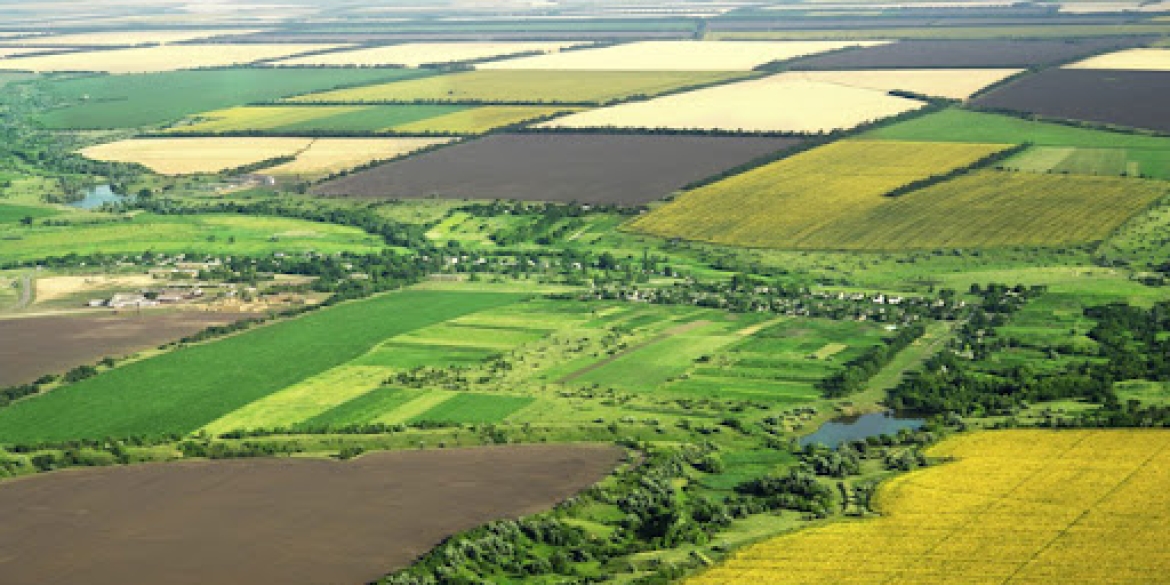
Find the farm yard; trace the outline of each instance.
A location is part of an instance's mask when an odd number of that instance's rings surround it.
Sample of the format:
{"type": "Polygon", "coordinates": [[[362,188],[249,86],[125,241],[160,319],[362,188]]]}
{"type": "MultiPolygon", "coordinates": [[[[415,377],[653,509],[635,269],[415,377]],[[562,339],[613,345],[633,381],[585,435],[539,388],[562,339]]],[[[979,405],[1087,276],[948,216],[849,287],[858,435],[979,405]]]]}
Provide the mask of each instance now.
{"type": "Polygon", "coordinates": [[[1039,40],[909,40],[802,58],[788,65],[792,70],[812,70],[906,69],[929,68],[1021,68],[1051,66],[1069,62],[1081,57],[1113,49],[1124,49],[1138,45],[1141,41],[1135,38],[1119,38],[1039,40]]]}
{"type": "Polygon", "coordinates": [[[1170,119],[1159,99],[1170,91],[1170,71],[1122,71],[1086,69],[1049,69],[994,89],[972,101],[975,107],[1027,113],[1049,118],[1079,120],[1107,125],[1152,130],[1170,132],[1170,119]]]}
{"type": "Polygon", "coordinates": [[[334,48],[338,45],[308,44],[237,44],[176,45],[155,46],[24,57],[16,61],[6,62],[9,68],[21,71],[44,72],[104,72],[114,74],[141,73],[243,65],[334,48]]]}
{"type": "Polygon", "coordinates": [[[951,439],[932,448],[931,454],[956,460],[891,480],[875,495],[881,516],[818,527],[771,540],[736,553],[729,561],[684,582],[688,585],[705,585],[772,582],[822,584],[826,579],[858,584],[955,582],[982,583],[1093,583],[1140,584],[1158,580],[1165,570],[1165,536],[1153,527],[1164,521],[1168,433],[1155,430],[1096,430],[1060,432],[1033,430],[988,432],[951,439]]]}
{"type": "Polygon", "coordinates": [[[411,102],[534,103],[587,103],[600,104],[637,96],[651,96],[686,88],[732,80],[747,75],[741,72],[669,71],[579,71],[519,70],[483,70],[454,73],[422,79],[309,94],[284,100],[293,103],[350,103],[411,102]]]}
{"type": "Polygon", "coordinates": [[[915,94],[961,100],[965,100],[986,87],[1023,71],[1016,69],[897,69],[890,70],[814,71],[798,71],[782,74],[783,78],[812,82],[834,84],[874,90],[911,92],[915,94]]]}
{"type": "Polygon", "coordinates": [[[244,316],[231,313],[192,311],[171,312],[148,311],[140,314],[113,315],[106,313],[81,316],[24,316],[0,319],[0,387],[28,383],[47,373],[62,373],[76,366],[93,363],[104,357],[134,354],[200,331],[210,326],[228,324],[244,316]]]}
{"type": "Polygon", "coordinates": [[[334,106],[312,105],[247,106],[197,114],[190,122],[172,126],[169,134],[243,134],[308,135],[422,134],[454,135],[483,133],[500,127],[516,125],[531,120],[574,111],[571,107],[513,106],[469,106],[434,104],[415,104],[411,105],[360,105],[334,106]]]}
{"type": "Polygon", "coordinates": [[[602,134],[500,134],[448,147],[391,163],[318,185],[313,192],[324,195],[344,195],[363,198],[411,198],[431,196],[462,199],[507,199],[636,205],[656,200],[690,183],[798,144],[798,140],[767,138],[606,135],[602,134]]]}
{"type": "Polygon", "coordinates": [[[645,41],[617,45],[610,47],[584,49],[484,63],[478,66],[482,69],[592,70],[662,71],[669,70],[696,71],[747,71],[770,62],[790,59],[801,56],[835,50],[854,45],[876,45],[882,42],[847,42],[825,41],[793,42],[731,42],[727,43],[684,41],[645,41]]]}
{"type": "Polygon", "coordinates": [[[637,102],[616,105],[570,115],[536,125],[545,128],[626,128],[696,130],[721,130],[737,132],[776,133],[818,133],[850,128],[924,107],[924,102],[890,95],[880,91],[798,79],[781,74],[765,78],[740,82],[637,102]]]}
{"type": "Polygon", "coordinates": [[[605,477],[620,462],[623,451],[614,447],[548,445],[379,453],[348,462],[282,459],[176,463],[86,470],[76,474],[52,474],[2,486],[0,500],[8,519],[0,529],[0,547],[13,555],[5,574],[10,583],[65,584],[80,570],[93,585],[115,585],[134,581],[173,582],[179,573],[183,582],[211,582],[223,585],[247,585],[258,581],[309,585],[324,582],[372,582],[391,570],[405,567],[450,534],[496,520],[545,510],[605,477]],[[50,543],[88,552],[64,562],[34,553],[50,543]],[[173,537],[145,547],[139,534],[171,534],[173,537]],[[193,548],[203,552],[196,558],[189,554],[193,548]]]}
{"type": "Polygon", "coordinates": [[[470,62],[522,54],[541,53],[553,53],[580,44],[568,42],[526,42],[492,43],[461,42],[457,43],[412,43],[341,51],[309,56],[291,58],[273,62],[277,66],[386,66],[419,67],[425,65],[448,64],[470,62]]]}
{"type": "Polygon", "coordinates": [[[173,122],[187,115],[260,101],[266,101],[344,86],[355,86],[418,77],[428,73],[418,70],[386,69],[234,69],[183,71],[128,75],[101,75],[51,80],[42,86],[47,93],[68,103],[36,116],[38,121],[53,129],[131,128],[173,122]]]}

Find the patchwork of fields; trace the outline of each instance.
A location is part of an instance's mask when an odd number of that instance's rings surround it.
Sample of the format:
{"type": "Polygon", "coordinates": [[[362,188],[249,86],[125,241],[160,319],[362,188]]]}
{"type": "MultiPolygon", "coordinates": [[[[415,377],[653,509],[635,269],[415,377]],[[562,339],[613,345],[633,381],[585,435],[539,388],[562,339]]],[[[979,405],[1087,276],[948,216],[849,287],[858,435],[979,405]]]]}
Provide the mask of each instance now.
{"type": "Polygon", "coordinates": [[[1170,433],[1154,430],[1120,430],[1054,431],[1033,430],[989,432],[953,438],[930,449],[933,456],[956,458],[951,462],[895,478],[882,485],[875,499],[882,516],[809,529],[761,543],[735,554],[729,561],[684,582],[688,585],[720,585],[744,583],[815,584],[829,581],[854,584],[917,583],[1043,584],[1048,583],[1133,585],[1158,582],[1167,569],[1166,538],[1160,527],[1166,520],[1170,433]]]}
{"type": "Polygon", "coordinates": [[[1016,69],[892,69],[886,70],[805,71],[786,73],[782,77],[814,82],[834,84],[885,91],[900,91],[929,96],[964,100],[986,87],[1023,71],[1016,69]]]}
{"type": "Polygon", "coordinates": [[[7,64],[9,68],[25,71],[42,72],[64,71],[71,72],[87,71],[120,74],[166,71],[251,64],[306,53],[335,48],[343,45],[303,44],[208,44],[204,45],[168,45],[25,57],[7,64]]]}
{"type": "Polygon", "coordinates": [[[693,182],[800,143],[796,140],[777,138],[608,135],[600,134],[500,134],[462,143],[371,169],[316,186],[315,193],[375,198],[414,198],[435,195],[445,198],[472,199],[507,199],[636,205],[656,200],[693,182]]]}
{"type": "Polygon", "coordinates": [[[485,69],[592,70],[662,71],[667,70],[702,71],[747,71],[766,63],[858,45],[876,45],[882,42],[848,42],[826,41],[794,42],[738,42],[728,43],[685,41],[645,41],[621,44],[609,47],[578,50],[485,63],[478,67],[485,69]]]}
{"type": "Polygon", "coordinates": [[[1021,68],[1054,65],[1071,61],[1079,57],[1113,49],[1122,49],[1138,45],[1142,41],[1132,38],[1115,38],[1040,40],[905,40],[894,43],[808,57],[796,61],[790,65],[793,70],[836,70],[942,68],[1021,68]]]}
{"type": "Polygon", "coordinates": [[[731,80],[746,75],[742,72],[700,71],[564,71],[542,70],[483,70],[455,73],[406,82],[391,83],[309,94],[286,100],[294,103],[465,102],[485,103],[536,102],[559,103],[603,103],[635,96],[651,96],[684,88],[731,80]]]}
{"type": "Polygon", "coordinates": [[[459,63],[521,54],[554,52],[581,44],[569,42],[516,42],[502,43],[480,42],[462,42],[458,43],[413,43],[340,51],[281,60],[273,63],[278,66],[389,66],[417,67],[426,65],[459,63]]]}
{"type": "Polygon", "coordinates": [[[199,40],[228,35],[245,35],[261,31],[253,29],[205,29],[203,30],[165,30],[97,32],[54,34],[41,35],[13,40],[8,42],[24,46],[49,47],[92,47],[105,46],[116,47],[155,44],[168,44],[199,40]]]}
{"type": "Polygon", "coordinates": [[[300,135],[317,133],[356,134],[434,134],[447,135],[477,134],[496,129],[575,110],[569,107],[513,106],[493,106],[471,107],[457,105],[420,104],[416,105],[389,105],[307,106],[293,105],[240,107],[198,114],[190,123],[173,127],[169,132],[173,134],[254,134],[300,135]]]}
{"type": "Polygon", "coordinates": [[[551,128],[627,128],[697,130],[722,130],[744,132],[771,132],[816,133],[847,128],[921,108],[925,102],[890,95],[882,91],[804,80],[781,74],[762,79],[740,82],[637,102],[617,105],[566,116],[536,126],[551,128]]]}

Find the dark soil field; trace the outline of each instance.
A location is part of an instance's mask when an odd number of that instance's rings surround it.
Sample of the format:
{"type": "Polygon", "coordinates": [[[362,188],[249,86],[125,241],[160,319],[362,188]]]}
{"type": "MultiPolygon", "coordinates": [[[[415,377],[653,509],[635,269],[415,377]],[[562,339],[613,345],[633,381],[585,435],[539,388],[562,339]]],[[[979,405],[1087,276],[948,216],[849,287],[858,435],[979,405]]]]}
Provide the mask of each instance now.
{"type": "Polygon", "coordinates": [[[1090,121],[1103,124],[1170,132],[1170,108],[1166,99],[1170,94],[1170,72],[1051,69],[1035,75],[1026,76],[977,98],[971,103],[980,108],[1030,113],[1050,118],[1090,121]]]}
{"type": "Polygon", "coordinates": [[[0,320],[0,387],[31,382],[41,375],[52,373],[62,373],[78,365],[91,364],[105,357],[119,357],[156,346],[200,331],[210,326],[226,324],[248,316],[243,314],[186,311],[180,312],[147,312],[137,315],[129,312],[117,315],[108,312],[70,316],[26,317],[0,320]]]}
{"type": "Polygon", "coordinates": [[[855,49],[800,59],[790,64],[790,68],[796,70],[840,70],[863,69],[999,67],[1022,67],[1045,66],[1069,62],[1085,56],[1111,50],[1141,46],[1145,40],[1135,37],[1068,40],[910,40],[882,46],[855,49]]]}
{"type": "Polygon", "coordinates": [[[314,192],[324,195],[395,199],[429,197],[494,200],[503,199],[629,205],[644,204],[661,198],[693,182],[799,143],[796,139],[777,138],[577,134],[514,134],[498,135],[433,151],[416,157],[404,159],[319,185],[314,192]]]}
{"type": "Polygon", "coordinates": [[[0,483],[0,509],[4,509],[4,522],[0,523],[0,581],[7,585],[117,585],[140,584],[193,585],[361,585],[405,566],[450,535],[496,519],[522,516],[547,509],[603,478],[619,462],[623,452],[605,446],[532,446],[374,453],[351,461],[275,459],[188,462],[64,471],[0,483]]]}

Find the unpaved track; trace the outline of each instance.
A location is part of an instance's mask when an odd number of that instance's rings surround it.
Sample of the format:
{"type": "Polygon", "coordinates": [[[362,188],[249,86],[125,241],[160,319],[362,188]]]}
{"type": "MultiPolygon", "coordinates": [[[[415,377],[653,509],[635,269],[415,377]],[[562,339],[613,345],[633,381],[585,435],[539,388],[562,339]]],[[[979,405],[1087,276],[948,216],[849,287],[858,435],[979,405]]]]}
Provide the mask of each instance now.
{"type": "Polygon", "coordinates": [[[547,509],[599,480],[618,464],[623,452],[613,447],[539,445],[376,453],[348,462],[302,459],[272,459],[188,462],[63,471],[0,483],[0,581],[5,585],[276,585],[361,585],[407,565],[449,535],[496,519],[519,516],[547,509]]]}

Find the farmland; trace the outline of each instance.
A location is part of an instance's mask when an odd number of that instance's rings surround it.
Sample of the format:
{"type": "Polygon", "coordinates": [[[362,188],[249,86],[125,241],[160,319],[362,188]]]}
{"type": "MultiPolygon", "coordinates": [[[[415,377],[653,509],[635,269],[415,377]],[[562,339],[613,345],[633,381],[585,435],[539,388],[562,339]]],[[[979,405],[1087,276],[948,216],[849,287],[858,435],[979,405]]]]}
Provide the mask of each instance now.
{"type": "Polygon", "coordinates": [[[6,509],[6,521],[0,529],[0,546],[13,555],[5,574],[8,583],[67,584],[79,570],[94,585],[115,585],[135,581],[240,585],[260,582],[310,585],[323,582],[371,582],[392,570],[404,567],[449,535],[490,521],[543,511],[601,479],[618,464],[623,452],[615,448],[584,446],[513,446],[491,448],[373,454],[356,461],[296,460],[252,460],[163,464],[88,470],[75,474],[55,474],[1,486],[0,503],[6,509]],[[51,544],[89,552],[63,561],[36,553],[51,544]],[[141,534],[169,534],[173,537],[144,547],[141,534]],[[194,548],[203,552],[196,558],[189,554],[194,548]]]}
{"type": "Polygon", "coordinates": [[[1041,172],[1060,172],[1141,176],[1170,180],[1170,139],[1073,127],[1067,125],[1020,119],[1015,117],[955,109],[949,109],[868,132],[863,136],[868,139],[992,143],[1033,143],[1034,147],[1003,163],[1004,167],[1041,172]]]}
{"type": "Polygon", "coordinates": [[[494,43],[463,42],[459,43],[413,43],[351,50],[301,57],[296,57],[274,62],[279,66],[377,66],[394,65],[406,67],[417,67],[430,64],[460,63],[520,54],[537,53],[551,53],[578,44],[562,42],[528,42],[494,43]]]}
{"type": "Polygon", "coordinates": [[[75,225],[21,227],[0,225],[0,237],[5,242],[0,251],[0,263],[76,254],[106,253],[113,254],[140,253],[150,251],[158,253],[196,251],[207,253],[248,254],[279,252],[292,253],[313,251],[328,253],[345,251],[371,252],[381,248],[381,240],[356,228],[284,218],[206,215],[188,217],[140,214],[101,222],[79,223],[75,225]]]}
{"type": "MultiPolygon", "coordinates": [[[[294,161],[265,169],[265,173],[277,175],[312,176],[326,175],[365,164],[372,161],[392,159],[422,149],[450,142],[449,138],[356,138],[352,139],[339,138],[335,139],[315,139],[303,150],[298,153],[294,161]]],[[[256,139],[241,139],[251,141],[256,139]]]]}
{"type": "Polygon", "coordinates": [[[304,53],[334,48],[330,45],[304,44],[209,44],[205,45],[170,45],[27,57],[21,58],[19,64],[12,62],[9,67],[23,71],[43,72],[64,71],[77,72],[86,71],[122,74],[181,70],[208,67],[222,67],[249,64],[304,53]]]}
{"type": "Polygon", "coordinates": [[[891,204],[885,193],[916,180],[964,166],[1002,149],[1003,145],[847,141],[835,143],[779,161],[686,193],[674,201],[630,223],[630,229],[655,235],[754,247],[851,248],[852,236],[828,235],[843,217],[855,216],[891,204]]]}
{"type": "Polygon", "coordinates": [[[173,122],[187,115],[260,101],[265,101],[344,86],[354,86],[417,77],[427,73],[416,70],[381,69],[317,69],[295,70],[269,69],[224,69],[220,70],[181,71],[121,76],[95,76],[55,80],[43,84],[44,91],[66,104],[37,116],[37,120],[54,129],[129,128],[173,122]]]}
{"type": "Polygon", "coordinates": [[[799,71],[783,74],[783,77],[812,82],[844,85],[853,87],[886,91],[906,91],[921,95],[963,100],[986,87],[1022,71],[1013,69],[898,69],[893,70],[811,71],[799,71]]]}
{"type": "Polygon", "coordinates": [[[1134,46],[1139,41],[1129,38],[1105,38],[1101,39],[1051,40],[906,40],[888,44],[808,57],[793,62],[790,67],[795,70],[846,70],[869,69],[959,68],[1020,68],[1056,65],[1074,60],[1078,57],[1116,48],[1121,49],[1134,46]]]}
{"type": "Polygon", "coordinates": [[[1131,24],[1066,24],[1006,26],[946,26],[839,29],[712,32],[707,35],[708,40],[729,41],[856,41],[897,39],[920,40],[1054,40],[1108,38],[1132,35],[1136,37],[1142,35],[1155,36],[1170,33],[1170,23],[1135,23],[1131,24]]]}
{"type": "Polygon", "coordinates": [[[253,138],[244,140],[229,138],[197,138],[172,138],[134,139],[102,144],[84,149],[81,153],[87,157],[98,160],[125,162],[141,164],[158,173],[170,175],[201,173],[213,173],[280,157],[292,156],[308,148],[313,140],[298,138],[253,138]]]}
{"type": "Polygon", "coordinates": [[[386,338],[470,312],[515,302],[517,296],[485,293],[422,294],[407,292],[397,293],[327,309],[300,318],[257,329],[214,343],[189,347],[107,372],[101,376],[62,388],[37,399],[19,402],[0,412],[0,441],[30,441],[129,434],[187,433],[231,411],[361,355],[386,338]],[[326,345],[312,342],[324,336],[334,341],[326,345]],[[395,315],[400,318],[386,321],[379,316],[395,315]]]}
{"type": "Polygon", "coordinates": [[[1170,434],[1161,431],[1113,430],[1055,432],[1034,430],[979,433],[949,440],[931,449],[935,456],[955,457],[956,461],[900,477],[882,486],[877,495],[880,517],[831,524],[771,540],[737,553],[730,561],[684,582],[688,585],[731,584],[752,582],[823,583],[827,579],[859,584],[956,582],[975,583],[1150,583],[1165,572],[1165,536],[1153,527],[1165,521],[1167,448],[1170,434]]]}
{"type": "Polygon", "coordinates": [[[609,135],[513,135],[503,134],[456,145],[381,166],[320,185],[315,189],[318,194],[378,198],[407,198],[434,195],[446,198],[508,199],[637,205],[658,199],[690,183],[798,143],[789,139],[609,135]]]}
{"type": "Polygon", "coordinates": [[[1145,49],[1132,49],[1094,57],[1066,66],[1073,69],[1131,70],[1148,71],[1170,71],[1170,49],[1143,48],[1145,49]]]}
{"type": "Polygon", "coordinates": [[[686,130],[722,130],[752,132],[792,132],[813,133],[844,129],[923,107],[924,102],[888,95],[886,92],[796,79],[782,74],[761,79],[740,82],[637,102],[617,105],[571,115],[540,124],[540,127],[569,128],[666,128],[686,130]]]}
{"type": "Polygon", "coordinates": [[[188,312],[148,312],[135,315],[94,314],[83,316],[20,317],[0,320],[0,387],[28,383],[47,373],[62,373],[76,366],[93,363],[105,357],[118,357],[149,349],[166,342],[192,334],[211,326],[229,323],[241,317],[238,313],[188,312]]]}
{"type": "Polygon", "coordinates": [[[564,107],[514,106],[493,106],[471,107],[457,105],[420,104],[416,105],[385,105],[307,106],[293,105],[240,107],[198,114],[190,123],[172,127],[170,134],[265,134],[290,135],[322,133],[334,135],[393,134],[478,134],[503,126],[508,126],[566,111],[564,107]]]}
{"type": "Polygon", "coordinates": [[[880,44],[829,41],[797,42],[744,42],[726,43],[683,41],[645,41],[618,45],[610,47],[569,51],[559,53],[511,59],[481,64],[480,69],[593,70],[663,71],[668,70],[697,71],[748,71],[762,64],[821,52],[830,51],[857,44],[880,44]]]}
{"type": "Polygon", "coordinates": [[[59,214],[57,210],[46,207],[38,207],[0,203],[0,225],[16,223],[28,217],[35,218],[40,218],[49,217],[59,214]]]}
{"type": "Polygon", "coordinates": [[[530,103],[536,102],[557,103],[604,103],[634,96],[650,96],[684,88],[731,80],[744,75],[740,72],[647,71],[566,71],[527,70],[483,70],[450,74],[416,80],[317,93],[292,98],[286,101],[298,103],[326,102],[331,103],[423,102],[530,103]]]}
{"type": "Polygon", "coordinates": [[[205,30],[162,30],[129,32],[125,31],[58,34],[39,36],[10,41],[21,46],[40,47],[99,47],[104,46],[117,47],[156,44],[167,44],[206,39],[213,37],[232,35],[241,35],[259,32],[258,30],[222,29],[207,29],[205,30]]]}
{"type": "Polygon", "coordinates": [[[1109,71],[1086,69],[1052,69],[1023,78],[993,90],[972,101],[974,105],[981,108],[1001,109],[1034,114],[1050,118],[1080,120],[1109,125],[1164,131],[1170,131],[1170,119],[1159,100],[1170,91],[1170,71],[1109,71]]]}

